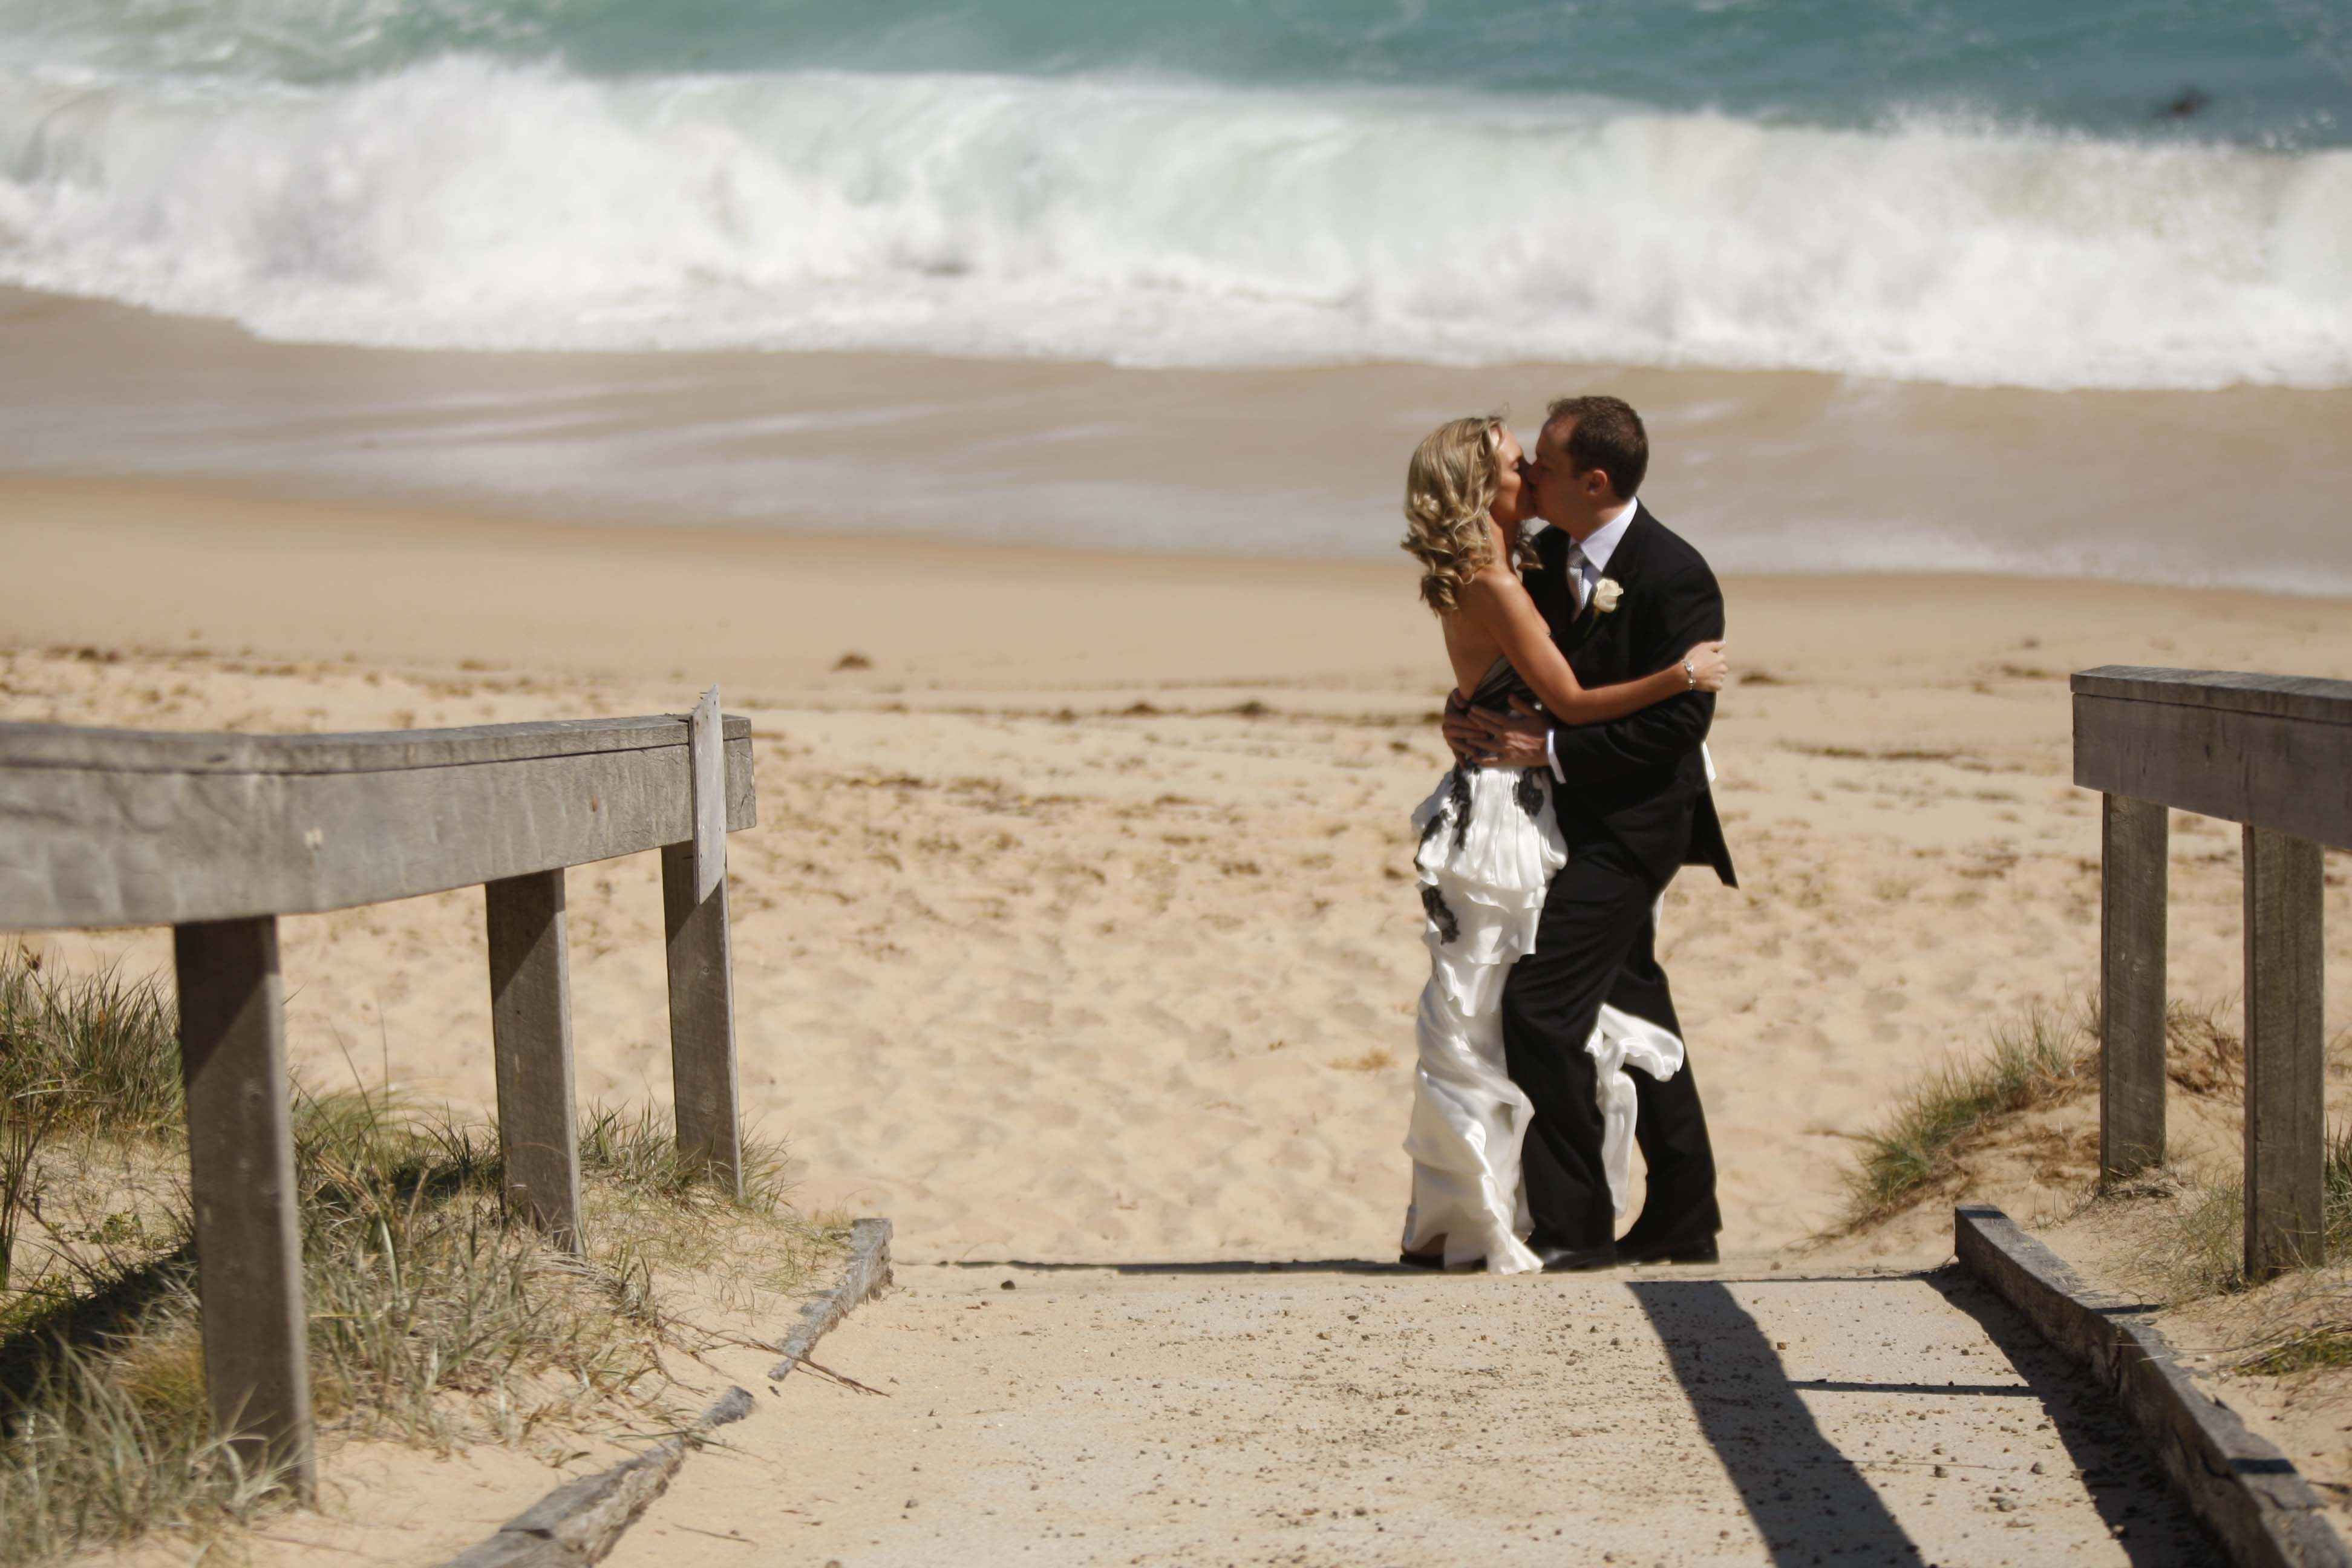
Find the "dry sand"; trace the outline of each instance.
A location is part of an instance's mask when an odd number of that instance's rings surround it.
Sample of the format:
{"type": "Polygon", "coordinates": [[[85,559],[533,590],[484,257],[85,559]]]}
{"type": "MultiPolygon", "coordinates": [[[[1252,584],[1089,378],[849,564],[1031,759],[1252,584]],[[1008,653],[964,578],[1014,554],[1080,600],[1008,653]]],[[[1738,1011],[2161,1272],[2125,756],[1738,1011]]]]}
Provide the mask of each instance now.
{"type": "MultiPolygon", "coordinates": [[[[226,490],[23,479],[0,484],[0,720],[187,729],[367,730],[678,710],[714,679],[755,723],[761,825],[733,846],[744,1081],[753,1113],[792,1142],[807,1205],[890,1215],[906,1260],[1117,1262],[1387,1258],[1402,1218],[1412,1003],[1423,973],[1405,816],[1443,768],[1433,721],[1444,666],[1403,564],[1096,556],[669,529],[643,531],[260,499],[226,490]]],[[[1717,1134],[1734,1262],[1757,1270],[1835,1219],[1855,1141],[1919,1075],[2032,1004],[2074,998],[2093,979],[2097,922],[2097,802],[2069,784],[2066,670],[2108,662],[2352,674],[2352,623],[2340,602],[2004,578],[1763,578],[1727,583],[1739,668],[1714,737],[1740,891],[1687,874],[1669,896],[1664,944],[1717,1134]]],[[[492,1097],[479,894],[467,891],[284,922],[292,1056],[313,1080],[387,1075],[413,1094],[486,1110],[492,1097]]],[[[656,871],[643,857],[572,874],[572,969],[583,1097],[663,1100],[667,1087],[656,871]]],[[[2171,959],[2178,995],[2225,999],[2239,984],[2236,832],[2182,818],[2175,841],[2171,959]]],[[[1945,1214],[1928,1211],[1843,1250],[1927,1266],[1948,1249],[1945,1214]]],[[[163,931],[50,938],[67,961],[167,966],[163,931]]],[[[352,1508],[408,1495],[421,1523],[391,1561],[452,1532],[430,1475],[367,1488],[352,1508]]],[[[935,1361],[942,1305],[924,1299],[871,1320],[935,1361]]],[[[2001,1194],[2028,1224],[2074,1200],[2063,1171],[2001,1194]]],[[[2352,944],[2341,863],[2330,858],[2330,960],[2352,944]]],[[[1089,1307],[1071,1306],[1021,1342],[1081,1343],[1089,1307]]],[[[1574,1308],[1637,1327],[1621,1283],[1574,1308]]],[[[1537,1296],[1496,1295],[1497,1313],[1538,1324],[1537,1296]]],[[[1439,1288],[1338,1279],[1387,1300],[1439,1288]]],[[[1654,1342],[1615,1370],[1654,1378],[1654,1342]]],[[[486,1520],[528,1493],[479,1498],[486,1520]]],[[[1249,1470],[1194,1476],[1245,1487],[1249,1470]]]]}
{"type": "MultiPolygon", "coordinates": [[[[761,826],[736,840],[738,978],[747,1093],[763,1123],[793,1140],[809,1202],[891,1215],[905,1258],[1087,1260],[1386,1256],[1399,1226],[1412,1001],[1425,966],[1407,885],[1407,813],[1442,769],[1431,713],[1446,681],[1433,629],[1410,600],[1409,567],[885,547],[731,532],[625,532],[42,480],[0,488],[2,718],[165,728],[361,729],[677,710],[713,679],[756,724],[761,826]],[[852,649],[872,668],[830,671],[852,649]]],[[[1917,1075],[2034,1001],[2075,997],[2095,973],[2097,802],[2069,784],[2066,670],[2109,661],[2352,674],[2352,624],[2336,602],[1985,578],[1758,579],[1729,583],[1733,649],[1746,679],[1725,701],[1714,742],[1741,890],[1686,873],[1669,894],[1664,942],[1723,1157],[1730,1251],[1755,1257],[1801,1240],[1834,1217],[1853,1141],[1917,1075]]],[[[307,1074],[389,1071],[413,1091],[485,1108],[492,1097],[478,893],[287,921],[293,1055],[307,1074]]],[[[656,873],[646,857],[572,873],[582,1093],[609,1099],[667,1093],[656,873]]],[[[2183,818],[2172,895],[2175,994],[2225,998],[2239,983],[2235,830],[2183,818]]],[[[167,940],[153,931],[58,939],[66,952],[163,967],[167,940]]],[[[1940,1221],[1886,1242],[1912,1261],[1941,1256],[1940,1221]]],[[[2340,867],[2331,859],[2332,954],[2352,944],[2340,867]]]]}

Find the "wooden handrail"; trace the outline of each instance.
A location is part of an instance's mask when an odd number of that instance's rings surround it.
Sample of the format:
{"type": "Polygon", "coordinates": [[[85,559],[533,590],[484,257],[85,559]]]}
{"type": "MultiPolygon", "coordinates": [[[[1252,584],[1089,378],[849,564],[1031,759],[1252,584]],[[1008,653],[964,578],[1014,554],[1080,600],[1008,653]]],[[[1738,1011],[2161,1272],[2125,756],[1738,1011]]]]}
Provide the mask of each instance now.
{"type": "Polygon", "coordinates": [[[2083,787],[2277,832],[2340,848],[2352,848],[2352,682],[2319,679],[2133,667],[2105,667],[2074,675],[2074,779],[2083,787]]]}
{"type": "Polygon", "coordinates": [[[2110,1184],[2162,1162],[2165,1151],[2167,899],[2169,809],[2194,812],[2242,825],[2246,1086],[2244,1126],[2244,1272],[2262,1281],[2298,1261],[2318,1262],[2324,1239],[2325,1077],[2322,845],[2352,848],[2352,681],[2230,672],[2108,666],[2073,676],[2075,783],[2102,793],[2101,1181],[2110,1184]]]}
{"type": "Polygon", "coordinates": [[[215,1426],[255,1463],[275,1466],[307,1497],[316,1481],[287,1080],[278,919],[483,885],[499,1125],[508,1201],[564,1247],[583,1245],[564,879],[567,868],[644,850],[661,851],[677,1142],[740,1196],[741,1153],[724,838],[756,823],[750,721],[720,715],[715,688],[691,714],[354,734],[271,736],[145,732],[0,723],[0,931],[173,925],[205,1371],[215,1426]]]}
{"type": "MultiPolygon", "coordinates": [[[[463,888],[693,840],[689,721],[673,715],[605,721],[511,724],[444,731],[302,736],[157,733],[0,724],[0,931],[154,925],[325,911],[463,888]]],[[[725,721],[727,821],[730,832],[756,825],[749,721],[725,721]]]]}

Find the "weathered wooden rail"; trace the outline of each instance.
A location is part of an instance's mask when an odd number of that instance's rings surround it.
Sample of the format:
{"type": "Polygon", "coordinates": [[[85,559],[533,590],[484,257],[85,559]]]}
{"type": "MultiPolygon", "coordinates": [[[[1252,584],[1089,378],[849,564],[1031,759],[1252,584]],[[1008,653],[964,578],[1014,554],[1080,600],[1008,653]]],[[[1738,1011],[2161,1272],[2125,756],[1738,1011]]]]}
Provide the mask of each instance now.
{"type": "Polygon", "coordinates": [[[655,848],[661,850],[677,1140],[740,1191],[740,1140],[725,868],[725,834],[755,825],[749,721],[721,716],[714,689],[691,715],[501,725],[461,730],[299,736],[129,732],[45,725],[0,725],[0,931],[173,925],[205,1373],[215,1424],[249,1458],[277,1466],[306,1496],[316,1487],[277,919],[484,885],[499,1117],[509,1201],[562,1245],[582,1239],[563,878],[567,868],[655,848]]]}
{"type": "Polygon", "coordinates": [[[2108,666],[2074,675],[2075,784],[2103,793],[2101,1179],[2114,1182],[2161,1162],[2165,1150],[2168,809],[2242,823],[2244,882],[2244,1272],[2258,1281],[2300,1261],[2318,1262],[2324,1234],[2325,1093],[2323,846],[2352,849],[2352,681],[2108,666]]]}

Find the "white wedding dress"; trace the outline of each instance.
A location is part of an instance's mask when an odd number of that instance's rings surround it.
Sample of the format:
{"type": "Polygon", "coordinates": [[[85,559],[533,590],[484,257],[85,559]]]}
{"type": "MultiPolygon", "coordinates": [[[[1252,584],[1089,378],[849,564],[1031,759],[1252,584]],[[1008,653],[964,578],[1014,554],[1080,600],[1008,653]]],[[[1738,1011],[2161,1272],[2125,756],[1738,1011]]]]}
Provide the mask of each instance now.
{"type": "MultiPolygon", "coordinates": [[[[1415,860],[1433,970],[1418,1008],[1415,1091],[1405,1148],[1413,1161],[1412,1191],[1402,1250],[1424,1257],[1441,1249],[1448,1268],[1484,1262],[1490,1273],[1522,1273],[1540,1268],[1525,1238],[1531,1229],[1520,1182],[1521,1149],[1533,1107],[1506,1070],[1500,1013],[1503,986],[1512,963],[1533,949],[1549,880],[1568,862],[1546,769],[1456,766],[1412,815],[1420,840],[1415,860]]],[[[1594,1058],[1604,1132],[1602,1158],[1616,1212],[1626,1215],[1637,1098],[1629,1068],[1663,1080],[1682,1068],[1684,1047],[1672,1032],[1606,1005],[1584,1048],[1594,1058]]],[[[1503,710],[1512,696],[1533,697],[1507,660],[1498,659],[1472,696],[1472,705],[1503,710]]]]}

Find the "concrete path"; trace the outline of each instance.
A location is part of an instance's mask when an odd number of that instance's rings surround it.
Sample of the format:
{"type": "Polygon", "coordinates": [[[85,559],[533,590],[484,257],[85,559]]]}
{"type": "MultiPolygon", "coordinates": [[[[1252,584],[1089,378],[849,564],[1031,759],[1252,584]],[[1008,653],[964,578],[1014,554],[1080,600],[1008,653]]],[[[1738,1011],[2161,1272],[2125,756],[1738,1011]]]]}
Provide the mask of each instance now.
{"type": "Polygon", "coordinates": [[[1956,1274],[1793,1277],[1765,1271],[1663,1269],[1511,1281],[1339,1264],[1269,1270],[1182,1265],[1129,1269],[901,1267],[898,1287],[819,1345],[818,1361],[888,1395],[883,1398],[797,1373],[717,1452],[701,1455],[610,1561],[618,1568],[702,1563],[870,1565],[1150,1563],[2134,1563],[2176,1568],[2214,1561],[2104,1400],[1993,1298],[1956,1274]]]}

